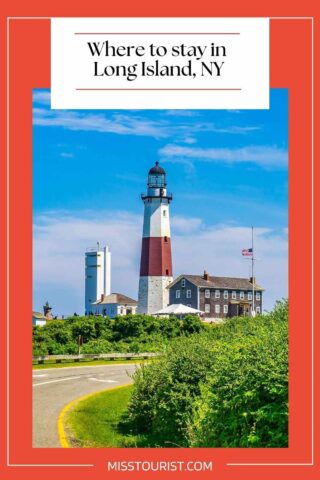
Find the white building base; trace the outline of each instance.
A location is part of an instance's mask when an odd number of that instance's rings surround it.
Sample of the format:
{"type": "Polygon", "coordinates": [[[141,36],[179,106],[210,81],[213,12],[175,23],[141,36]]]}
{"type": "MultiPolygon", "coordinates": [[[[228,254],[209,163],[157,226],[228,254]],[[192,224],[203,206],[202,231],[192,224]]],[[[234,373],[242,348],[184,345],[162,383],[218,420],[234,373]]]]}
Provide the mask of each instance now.
{"type": "Polygon", "coordinates": [[[139,284],[138,307],[137,313],[151,314],[168,306],[169,302],[169,291],[166,287],[173,281],[173,277],[163,276],[144,276],[140,277],[139,284]]]}

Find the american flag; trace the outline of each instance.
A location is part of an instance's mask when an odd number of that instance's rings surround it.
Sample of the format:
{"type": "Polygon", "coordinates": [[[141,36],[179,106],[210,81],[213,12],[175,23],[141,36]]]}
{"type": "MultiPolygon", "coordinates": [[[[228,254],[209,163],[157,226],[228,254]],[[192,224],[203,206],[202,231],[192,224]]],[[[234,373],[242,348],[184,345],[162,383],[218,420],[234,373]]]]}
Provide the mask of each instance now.
{"type": "Polygon", "coordinates": [[[252,256],[253,254],[253,249],[251,248],[247,249],[243,249],[242,252],[242,256],[252,256]]]}

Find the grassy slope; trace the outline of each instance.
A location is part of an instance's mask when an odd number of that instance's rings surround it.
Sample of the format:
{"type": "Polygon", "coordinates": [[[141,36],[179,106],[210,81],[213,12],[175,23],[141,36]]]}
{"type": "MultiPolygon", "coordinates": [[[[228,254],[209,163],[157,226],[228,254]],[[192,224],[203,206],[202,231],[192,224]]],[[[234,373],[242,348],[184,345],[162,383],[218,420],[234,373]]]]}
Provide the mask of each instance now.
{"type": "Polygon", "coordinates": [[[132,447],[136,446],[136,437],[121,433],[118,429],[118,425],[121,420],[122,416],[125,412],[132,392],[132,386],[130,385],[102,392],[80,402],[73,410],[68,413],[66,422],[71,439],[71,445],[83,447],[132,447]]]}

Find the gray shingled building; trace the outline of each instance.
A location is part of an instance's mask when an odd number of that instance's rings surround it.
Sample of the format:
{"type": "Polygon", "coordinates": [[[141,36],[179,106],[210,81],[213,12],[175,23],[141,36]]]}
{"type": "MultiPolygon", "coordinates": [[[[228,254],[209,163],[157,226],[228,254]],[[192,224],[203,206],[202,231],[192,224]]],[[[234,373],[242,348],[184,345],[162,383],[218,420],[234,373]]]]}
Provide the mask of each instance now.
{"type": "Polygon", "coordinates": [[[254,294],[254,310],[256,314],[262,313],[262,294],[264,289],[259,285],[254,282],[254,290],[252,282],[256,279],[248,278],[223,277],[211,276],[205,271],[203,275],[192,275],[184,274],[175,279],[169,286],[169,305],[173,304],[180,303],[204,312],[205,317],[220,318],[251,315],[253,304],[253,292],[254,294]]]}

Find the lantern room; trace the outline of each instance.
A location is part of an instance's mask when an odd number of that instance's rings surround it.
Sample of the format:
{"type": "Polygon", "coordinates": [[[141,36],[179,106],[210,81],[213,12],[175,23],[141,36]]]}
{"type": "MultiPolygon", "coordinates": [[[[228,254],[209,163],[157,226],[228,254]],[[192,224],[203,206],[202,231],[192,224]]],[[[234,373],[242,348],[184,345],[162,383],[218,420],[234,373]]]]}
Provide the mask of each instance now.
{"type": "Polygon", "coordinates": [[[154,166],[149,170],[148,179],[148,187],[151,188],[165,188],[167,184],[166,183],[166,174],[164,169],[160,166],[159,167],[159,162],[156,162],[154,166]]]}

